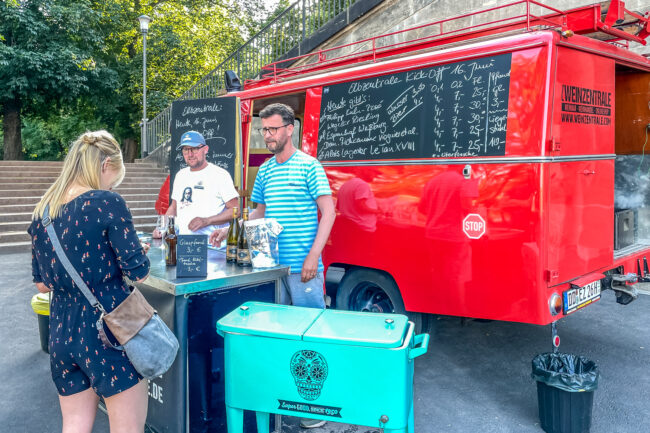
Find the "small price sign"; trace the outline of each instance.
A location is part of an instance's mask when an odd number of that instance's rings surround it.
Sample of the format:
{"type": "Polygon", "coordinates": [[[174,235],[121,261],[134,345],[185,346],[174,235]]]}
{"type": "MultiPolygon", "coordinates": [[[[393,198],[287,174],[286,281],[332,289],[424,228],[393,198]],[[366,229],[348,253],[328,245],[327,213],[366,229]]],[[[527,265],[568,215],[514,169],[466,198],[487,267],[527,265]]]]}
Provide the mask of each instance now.
{"type": "Polygon", "coordinates": [[[177,238],[177,255],[176,278],[189,277],[207,277],[207,271],[208,235],[179,235],[177,238]]]}

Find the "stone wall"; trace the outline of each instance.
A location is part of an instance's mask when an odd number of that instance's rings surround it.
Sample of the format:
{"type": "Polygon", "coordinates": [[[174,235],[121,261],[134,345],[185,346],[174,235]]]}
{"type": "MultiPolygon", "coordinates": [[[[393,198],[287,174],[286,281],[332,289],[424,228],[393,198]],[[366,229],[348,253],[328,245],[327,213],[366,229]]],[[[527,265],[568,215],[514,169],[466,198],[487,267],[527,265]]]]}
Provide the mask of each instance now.
{"type": "MultiPolygon", "coordinates": [[[[512,3],[512,0],[386,0],[360,19],[340,32],[323,44],[318,48],[324,49],[343,45],[380,35],[394,32],[432,22],[465,14],[469,12],[483,10],[502,5],[512,3]]],[[[516,6],[478,15],[449,23],[444,24],[445,32],[477,24],[523,13],[525,9],[524,5],[516,6]]],[[[394,43],[398,43],[405,38],[410,39],[438,34],[440,29],[436,26],[412,31],[377,41],[377,45],[381,46],[394,43]]],[[[594,3],[581,0],[547,0],[542,3],[557,9],[566,10],[594,3]]],[[[650,9],[650,0],[629,0],[625,2],[627,8],[634,11],[645,11],[650,9]]],[[[330,58],[349,53],[351,48],[329,52],[326,57],[330,58]]],[[[633,50],[642,53],[650,52],[650,47],[632,43],[633,50]]],[[[373,46],[369,43],[354,46],[355,51],[369,49],[373,46]]],[[[541,15],[552,13],[551,10],[531,9],[532,13],[541,15]]]]}

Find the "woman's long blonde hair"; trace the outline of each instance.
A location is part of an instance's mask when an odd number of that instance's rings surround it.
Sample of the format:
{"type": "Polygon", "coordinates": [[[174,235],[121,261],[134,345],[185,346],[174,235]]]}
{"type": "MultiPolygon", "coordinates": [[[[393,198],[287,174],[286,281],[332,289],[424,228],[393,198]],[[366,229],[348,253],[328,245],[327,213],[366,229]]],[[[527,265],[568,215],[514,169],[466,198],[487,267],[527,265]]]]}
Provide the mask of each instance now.
{"type": "Polygon", "coordinates": [[[49,204],[49,212],[51,219],[59,216],[66,199],[66,192],[73,182],[96,190],[101,188],[100,177],[103,163],[109,158],[108,165],[120,174],[112,187],[119,185],[123,179],[125,172],[122,155],[119,144],[111,134],[104,130],[83,133],[72,145],[64,161],[62,170],[57,179],[44,194],[33,213],[33,219],[42,218],[45,207],[49,204]]]}

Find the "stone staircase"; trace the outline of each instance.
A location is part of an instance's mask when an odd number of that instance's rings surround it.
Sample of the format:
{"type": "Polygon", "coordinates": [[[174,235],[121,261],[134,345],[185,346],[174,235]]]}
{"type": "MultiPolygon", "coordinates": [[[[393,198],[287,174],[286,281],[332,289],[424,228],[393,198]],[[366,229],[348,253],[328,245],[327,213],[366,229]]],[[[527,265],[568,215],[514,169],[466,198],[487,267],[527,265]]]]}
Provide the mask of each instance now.
{"type": "MultiPolygon", "coordinates": [[[[0,161],[0,254],[6,253],[31,251],[31,240],[26,231],[31,221],[31,213],[45,191],[54,181],[60,172],[63,162],[19,161],[0,161]]],[[[151,232],[156,225],[156,213],[154,206],[160,188],[168,174],[153,164],[141,163],[126,164],[126,175],[124,180],[115,191],[122,195],[127,202],[133,216],[135,226],[138,231],[151,232]]]]}

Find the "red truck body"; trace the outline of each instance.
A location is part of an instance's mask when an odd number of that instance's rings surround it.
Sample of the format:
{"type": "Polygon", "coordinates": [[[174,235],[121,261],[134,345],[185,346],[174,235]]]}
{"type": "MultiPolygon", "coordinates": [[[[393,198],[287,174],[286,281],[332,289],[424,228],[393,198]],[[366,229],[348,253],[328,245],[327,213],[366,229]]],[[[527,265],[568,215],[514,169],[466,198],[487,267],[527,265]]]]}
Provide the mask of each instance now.
{"type": "MultiPolygon", "coordinates": [[[[645,197],[628,209],[634,216],[626,229],[618,227],[616,194],[635,193],[626,185],[619,185],[616,171],[644,165],[644,135],[649,122],[650,61],[621,46],[570,32],[570,23],[593,19],[582,11],[566,14],[557,28],[511,33],[500,36],[491,30],[487,39],[472,39],[450,46],[397,47],[384,50],[370,62],[364,56],[348,57],[332,63],[273,73],[261,80],[245,84],[247,89],[237,94],[241,101],[245,184],[251,188],[257,168],[269,155],[252,132],[260,109],[272,102],[283,102],[293,107],[300,121],[298,148],[322,160],[336,202],[342,199],[342,187],[353,178],[372,212],[366,212],[366,224],[345,215],[339,202],[337,218],[323,255],[325,267],[345,270],[337,296],[337,307],[382,311],[405,311],[542,324],[550,323],[598,300],[601,287],[627,292],[636,279],[647,277],[643,264],[650,251],[644,230],[650,223],[645,197]],[[371,78],[385,79],[409,72],[427,71],[504,56],[510,61],[506,114],[488,125],[492,129],[503,128],[505,138],[499,155],[474,155],[390,158],[356,157],[323,158],[324,153],[323,92],[345,83],[362,82],[371,78]],[[615,238],[632,229],[633,241],[615,249],[615,238]],[[619,167],[617,158],[633,158],[633,162],[619,167]]],[[[426,81],[425,98],[433,98],[432,81],[426,81]]],[[[348,112],[350,120],[347,131],[354,127],[355,114],[348,112]]],[[[354,104],[347,98],[346,111],[354,104]]]]}

